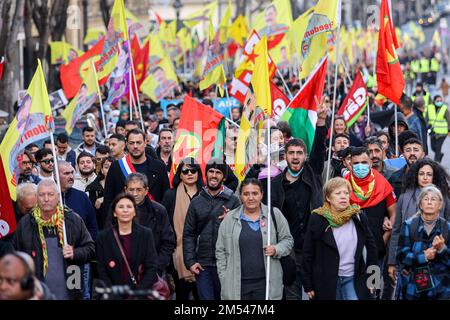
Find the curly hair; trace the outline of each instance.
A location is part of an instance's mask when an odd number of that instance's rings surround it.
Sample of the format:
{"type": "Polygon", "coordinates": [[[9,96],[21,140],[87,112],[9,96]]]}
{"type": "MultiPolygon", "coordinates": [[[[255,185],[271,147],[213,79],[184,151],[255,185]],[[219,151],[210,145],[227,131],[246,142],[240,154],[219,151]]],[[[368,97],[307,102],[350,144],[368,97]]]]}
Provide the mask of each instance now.
{"type": "Polygon", "coordinates": [[[441,190],[442,194],[450,198],[449,189],[450,178],[445,169],[438,163],[428,158],[424,158],[414,163],[406,175],[402,185],[402,193],[409,189],[414,189],[419,187],[418,178],[419,170],[426,165],[429,165],[433,170],[433,179],[432,183],[441,190]]]}

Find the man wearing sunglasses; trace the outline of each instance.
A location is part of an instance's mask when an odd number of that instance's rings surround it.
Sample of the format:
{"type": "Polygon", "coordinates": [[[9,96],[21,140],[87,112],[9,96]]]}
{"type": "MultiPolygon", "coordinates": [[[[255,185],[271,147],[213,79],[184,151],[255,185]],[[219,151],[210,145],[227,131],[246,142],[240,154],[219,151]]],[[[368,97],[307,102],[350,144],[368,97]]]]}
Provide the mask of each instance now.
{"type": "Polygon", "coordinates": [[[54,165],[54,161],[53,157],[52,150],[47,148],[43,148],[38,150],[35,155],[35,158],[38,164],[39,170],[39,177],[41,180],[46,179],[53,179],[54,165]]]}

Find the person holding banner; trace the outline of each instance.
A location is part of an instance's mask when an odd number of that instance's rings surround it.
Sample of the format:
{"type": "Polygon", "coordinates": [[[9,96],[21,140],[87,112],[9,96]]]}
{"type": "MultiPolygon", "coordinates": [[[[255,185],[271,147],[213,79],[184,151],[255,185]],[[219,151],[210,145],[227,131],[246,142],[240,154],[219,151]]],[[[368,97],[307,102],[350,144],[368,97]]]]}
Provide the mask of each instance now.
{"type": "Polygon", "coordinates": [[[229,212],[220,226],[216,246],[217,268],[221,286],[221,299],[226,300],[264,300],[266,284],[266,256],[272,257],[269,278],[270,285],[269,300],[281,300],[283,296],[283,272],[279,258],[290,255],[294,241],[289,229],[288,222],[279,209],[273,207],[272,218],[277,222],[271,221],[271,245],[267,246],[267,231],[269,227],[267,221],[269,213],[266,205],[262,204],[263,192],[262,183],[257,179],[251,178],[243,181],[240,187],[240,197],[242,205],[229,212]]]}
{"type": "Polygon", "coordinates": [[[83,290],[79,288],[70,288],[66,285],[68,277],[73,274],[73,264],[79,268],[93,259],[95,254],[95,245],[81,217],[68,208],[63,208],[59,203],[59,190],[54,180],[42,180],[38,185],[38,204],[31,214],[27,215],[20,220],[13,238],[13,245],[16,250],[23,251],[31,255],[36,266],[36,277],[46,284],[59,300],[74,299],[81,299],[83,290]],[[68,243],[63,242],[65,237],[68,243]]]}

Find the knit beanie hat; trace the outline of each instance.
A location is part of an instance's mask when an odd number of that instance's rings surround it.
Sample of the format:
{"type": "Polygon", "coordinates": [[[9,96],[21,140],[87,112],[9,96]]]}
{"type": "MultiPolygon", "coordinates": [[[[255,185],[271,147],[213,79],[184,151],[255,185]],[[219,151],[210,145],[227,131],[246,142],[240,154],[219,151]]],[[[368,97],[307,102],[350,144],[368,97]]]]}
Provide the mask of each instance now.
{"type": "Polygon", "coordinates": [[[207,173],[209,169],[213,168],[219,170],[223,173],[224,177],[227,175],[227,166],[223,159],[215,158],[213,158],[208,161],[208,162],[205,169],[205,173],[207,173]]]}

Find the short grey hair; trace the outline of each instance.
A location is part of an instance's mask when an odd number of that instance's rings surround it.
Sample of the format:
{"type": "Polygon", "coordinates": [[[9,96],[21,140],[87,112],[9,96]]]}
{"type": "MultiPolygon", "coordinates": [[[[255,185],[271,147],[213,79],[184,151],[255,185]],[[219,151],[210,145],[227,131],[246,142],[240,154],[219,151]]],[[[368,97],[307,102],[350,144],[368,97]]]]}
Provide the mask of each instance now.
{"type": "Polygon", "coordinates": [[[25,182],[20,184],[17,186],[16,195],[17,193],[17,202],[19,202],[23,199],[31,195],[36,195],[37,193],[37,185],[33,183],[29,182],[25,182]]]}
{"type": "Polygon", "coordinates": [[[54,188],[55,192],[59,193],[59,191],[58,187],[56,183],[53,179],[44,179],[40,181],[37,186],[37,190],[44,186],[52,186],[54,188]]]}
{"type": "Polygon", "coordinates": [[[442,193],[439,188],[438,189],[435,185],[431,184],[422,188],[418,198],[419,202],[418,201],[419,205],[421,202],[427,194],[432,193],[438,196],[441,202],[444,200],[442,193]]]}
{"type": "Polygon", "coordinates": [[[74,169],[71,163],[63,160],[60,160],[57,162],[58,170],[60,170],[64,167],[68,167],[69,166],[73,168],[74,169]]]}
{"type": "Polygon", "coordinates": [[[139,181],[143,183],[144,187],[144,188],[148,188],[148,180],[147,176],[141,173],[137,172],[136,173],[132,173],[127,176],[125,182],[125,187],[126,185],[128,188],[128,184],[133,181],[139,181]]]}

